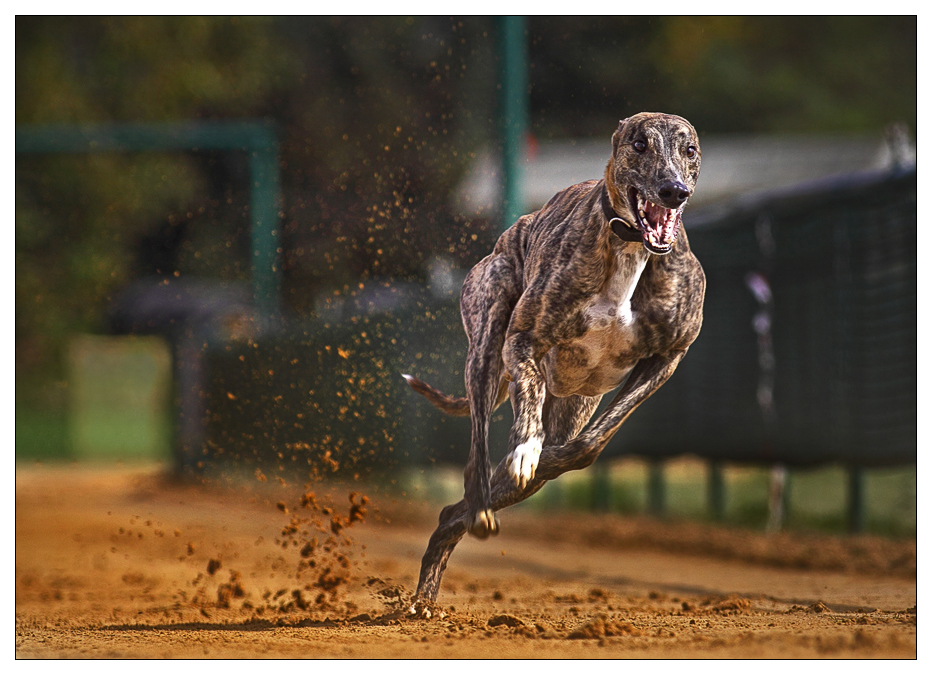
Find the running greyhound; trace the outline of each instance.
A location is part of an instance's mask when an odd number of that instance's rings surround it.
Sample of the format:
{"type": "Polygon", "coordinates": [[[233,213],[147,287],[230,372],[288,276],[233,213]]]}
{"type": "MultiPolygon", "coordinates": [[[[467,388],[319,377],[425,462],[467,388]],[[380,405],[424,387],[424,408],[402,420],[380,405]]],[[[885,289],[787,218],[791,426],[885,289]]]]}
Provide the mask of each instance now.
{"type": "Polygon", "coordinates": [[[706,279],[682,228],[682,213],[699,177],[701,154],[695,129],[681,116],[643,112],[621,121],[612,138],[612,154],[602,179],[577,184],[558,193],[539,211],[522,217],[500,237],[493,251],[468,273],[461,293],[461,312],[469,343],[465,368],[467,398],[450,397],[412,376],[404,375],[411,387],[446,413],[471,417],[472,439],[465,471],[465,499],[444,509],[424,555],[412,613],[429,615],[450,553],[467,531],[480,539],[499,532],[496,511],[524,500],[564,472],[590,466],[629,415],[670,377],[700,331],[706,279]],[[515,414],[506,457],[492,474],[488,450],[488,429],[491,413],[509,397],[515,414]],[[603,395],[621,386],[609,407],[583,432],[603,395]]]}

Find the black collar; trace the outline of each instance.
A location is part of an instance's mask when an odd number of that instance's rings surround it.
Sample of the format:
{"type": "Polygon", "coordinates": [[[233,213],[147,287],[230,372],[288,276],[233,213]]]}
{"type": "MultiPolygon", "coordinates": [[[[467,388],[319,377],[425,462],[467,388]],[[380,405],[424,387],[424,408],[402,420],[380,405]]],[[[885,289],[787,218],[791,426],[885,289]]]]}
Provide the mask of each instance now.
{"type": "Polygon", "coordinates": [[[603,212],[613,231],[621,240],[632,242],[643,242],[643,236],[640,232],[629,227],[618,216],[611,204],[608,195],[607,189],[604,184],[601,196],[601,203],[603,212]]]}

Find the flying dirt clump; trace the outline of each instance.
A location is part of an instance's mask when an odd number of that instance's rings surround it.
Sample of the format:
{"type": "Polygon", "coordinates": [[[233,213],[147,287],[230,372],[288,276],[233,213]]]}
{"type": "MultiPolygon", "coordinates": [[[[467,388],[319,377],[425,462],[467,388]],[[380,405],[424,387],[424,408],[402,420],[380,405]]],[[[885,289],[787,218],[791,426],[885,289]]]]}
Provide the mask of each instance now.
{"type": "Polygon", "coordinates": [[[243,598],[246,594],[245,590],[240,579],[240,573],[235,571],[231,571],[229,581],[220,585],[217,592],[217,603],[218,607],[227,608],[231,607],[231,600],[234,598],[243,598]]]}
{"type": "MultiPolygon", "coordinates": [[[[288,578],[283,587],[257,590],[246,586],[241,571],[226,568],[229,561],[220,554],[212,555],[190,583],[194,592],[179,589],[176,594],[179,605],[198,609],[203,616],[210,616],[208,609],[248,610],[257,618],[272,612],[278,615],[319,610],[355,611],[355,604],[342,600],[341,595],[352,579],[355,558],[364,547],[359,547],[346,535],[349,529],[365,520],[368,512],[369,498],[356,492],[348,494],[348,505],[337,507],[328,496],[319,499],[305,484],[303,493],[297,498],[269,501],[279,516],[287,518],[273,544],[279,552],[270,557],[270,565],[288,578]]],[[[188,543],[182,560],[188,559],[196,553],[194,543],[188,543]]],[[[256,545],[273,546],[260,537],[256,545]]]]}
{"type": "Polygon", "coordinates": [[[349,581],[351,576],[351,558],[355,543],[344,533],[349,527],[365,521],[369,500],[367,496],[352,492],[348,495],[349,505],[346,515],[340,515],[333,506],[322,505],[315,494],[307,489],[295,505],[290,509],[281,501],[276,507],[291,518],[281,529],[281,538],[275,541],[284,550],[297,549],[298,555],[295,574],[297,580],[309,579],[291,596],[299,607],[303,605],[332,606],[336,604],[341,590],[349,581]],[[317,593],[311,603],[304,598],[304,592],[317,593]]]}

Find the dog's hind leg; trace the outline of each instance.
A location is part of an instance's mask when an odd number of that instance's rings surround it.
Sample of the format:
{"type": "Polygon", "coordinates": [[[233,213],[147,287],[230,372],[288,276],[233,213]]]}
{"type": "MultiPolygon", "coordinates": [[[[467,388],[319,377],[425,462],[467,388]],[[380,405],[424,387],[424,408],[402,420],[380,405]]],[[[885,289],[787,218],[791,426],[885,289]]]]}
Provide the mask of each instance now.
{"type": "MultiPolygon", "coordinates": [[[[657,355],[639,362],[617,394],[608,409],[585,431],[576,435],[597,406],[599,398],[570,397],[545,402],[547,437],[534,478],[523,488],[516,485],[509,471],[507,458],[499,463],[490,482],[490,510],[494,512],[523,501],[538,491],[547,482],[569,471],[582,469],[592,464],[629,415],[670,377],[685,354],[685,350],[666,355],[657,355]]],[[[468,509],[465,499],[442,510],[438,527],[431,537],[422,561],[418,586],[411,610],[413,614],[425,614],[436,599],[443,573],[454,548],[467,531],[468,509]]]]}
{"type": "MultiPolygon", "coordinates": [[[[419,580],[414,603],[411,608],[412,613],[427,616],[430,611],[429,605],[436,600],[443,574],[450,556],[458,543],[466,533],[468,523],[472,522],[468,515],[468,506],[465,499],[444,508],[439,516],[439,525],[432,535],[422,561],[419,580]]],[[[601,397],[588,397],[574,396],[565,398],[548,397],[544,405],[544,420],[547,447],[560,446],[574,437],[585,425],[596,408],[601,397]]],[[[523,488],[517,487],[510,475],[506,459],[497,466],[491,482],[491,502],[495,511],[529,498],[545,484],[545,480],[533,479],[523,488]]]]}
{"type": "Polygon", "coordinates": [[[544,447],[538,467],[538,476],[546,480],[551,480],[568,471],[586,468],[593,463],[630,414],[644,401],[652,395],[670,377],[685,354],[686,350],[664,354],[658,354],[638,362],[608,407],[589,428],[562,445],[544,447]]]}
{"type": "Polygon", "coordinates": [[[580,433],[595,411],[602,397],[573,396],[561,398],[555,397],[548,394],[545,400],[543,410],[543,422],[546,434],[544,442],[546,446],[558,446],[568,442],[580,433]]]}
{"type": "Polygon", "coordinates": [[[502,401],[506,391],[502,350],[512,310],[520,294],[519,280],[516,268],[507,256],[492,254],[471,270],[464,283],[461,299],[461,311],[469,342],[465,370],[466,385],[471,421],[471,442],[469,455],[464,474],[465,500],[468,507],[468,531],[479,538],[485,538],[498,532],[498,522],[491,507],[490,484],[491,465],[488,448],[489,421],[493,411],[502,401]]]}

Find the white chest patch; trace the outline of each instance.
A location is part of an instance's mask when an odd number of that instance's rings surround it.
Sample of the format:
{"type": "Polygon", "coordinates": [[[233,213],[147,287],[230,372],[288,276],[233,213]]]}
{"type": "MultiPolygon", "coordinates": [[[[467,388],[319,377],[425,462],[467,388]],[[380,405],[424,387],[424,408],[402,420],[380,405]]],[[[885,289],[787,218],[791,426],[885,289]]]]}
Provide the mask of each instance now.
{"type": "Polygon", "coordinates": [[[614,274],[600,294],[594,297],[584,312],[588,328],[586,332],[568,344],[555,347],[544,359],[542,365],[551,393],[559,397],[577,394],[590,396],[603,394],[617,387],[629,373],[635,363],[625,363],[618,358],[636,338],[636,316],[632,309],[631,298],[643,272],[650,254],[642,246],[628,247],[616,255],[614,274]]]}
{"type": "Polygon", "coordinates": [[[642,246],[638,245],[633,253],[617,253],[615,261],[615,270],[609,282],[603,292],[594,301],[592,309],[596,313],[607,310],[614,314],[615,320],[623,324],[630,324],[633,320],[631,305],[631,298],[648,260],[650,253],[642,246]]]}
{"type": "Polygon", "coordinates": [[[585,313],[591,328],[575,343],[586,348],[590,355],[590,366],[594,369],[604,366],[606,360],[615,356],[623,345],[633,339],[635,318],[631,304],[632,296],[650,255],[642,246],[637,246],[635,253],[620,253],[616,255],[614,274],[600,295],[595,297],[585,313]]]}

